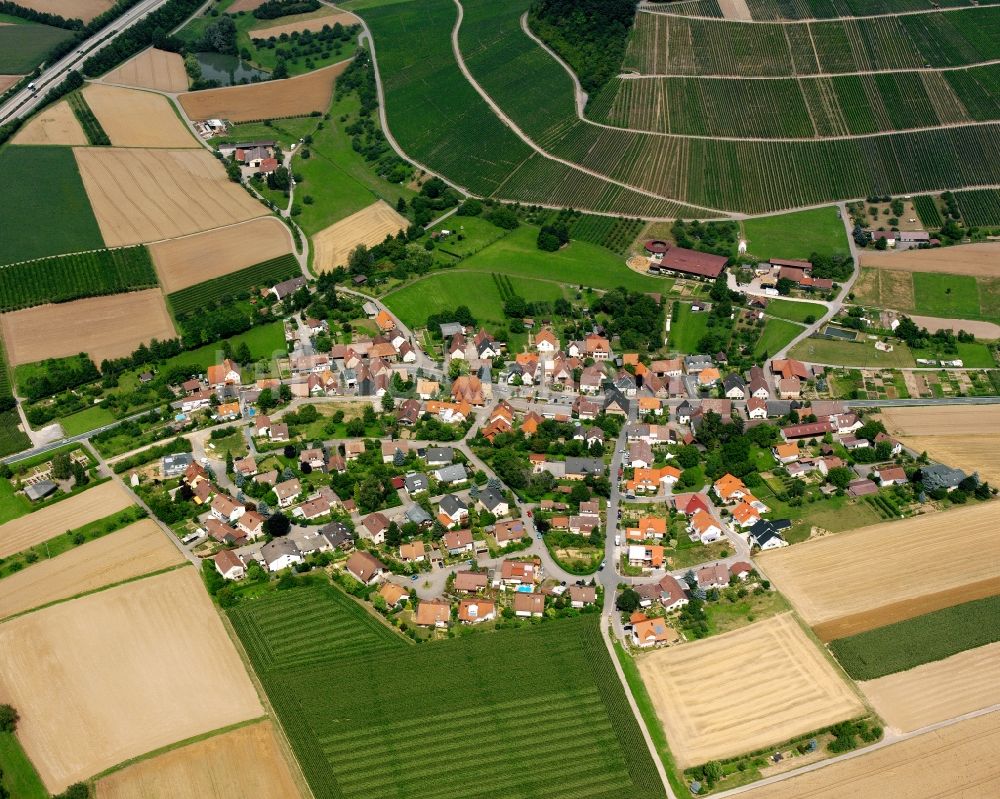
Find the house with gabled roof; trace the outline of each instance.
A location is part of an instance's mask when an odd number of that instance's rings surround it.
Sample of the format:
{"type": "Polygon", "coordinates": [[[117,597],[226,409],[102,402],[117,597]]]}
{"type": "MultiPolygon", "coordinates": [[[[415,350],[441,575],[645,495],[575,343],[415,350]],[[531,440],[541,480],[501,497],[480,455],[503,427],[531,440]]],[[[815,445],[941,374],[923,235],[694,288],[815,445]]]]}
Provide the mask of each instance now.
{"type": "Polygon", "coordinates": [[[389,573],[389,568],[368,551],[358,550],[350,555],[345,564],[346,570],[358,581],[366,585],[370,585],[377,581],[384,575],[389,573]]]}
{"type": "Polygon", "coordinates": [[[490,621],[496,618],[497,610],[495,601],[480,598],[462,599],[458,609],[458,619],[461,623],[471,625],[480,623],[490,621]]]}

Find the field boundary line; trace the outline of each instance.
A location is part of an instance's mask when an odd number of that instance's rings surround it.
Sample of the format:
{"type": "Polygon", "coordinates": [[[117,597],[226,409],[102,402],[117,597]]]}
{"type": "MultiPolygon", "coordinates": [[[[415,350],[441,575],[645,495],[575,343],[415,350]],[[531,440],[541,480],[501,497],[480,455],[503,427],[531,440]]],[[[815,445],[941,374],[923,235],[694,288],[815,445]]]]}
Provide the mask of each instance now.
{"type": "MultiPolygon", "coordinates": [[[[669,11],[652,8],[643,3],[636,11],[646,14],[712,22],[726,22],[740,24],[754,24],[791,25],[815,22],[830,23],[863,19],[879,19],[889,17],[914,16],[966,11],[979,8],[991,8],[991,5],[981,6],[970,5],[939,8],[917,9],[906,11],[889,12],[878,14],[842,16],[825,18],[813,17],[805,17],[797,19],[788,19],[760,20],[756,19],[746,20],[735,20],[719,17],[677,14],[669,11]]],[[[685,3],[676,3],[680,5],[685,3]]]]}
{"type": "Polygon", "coordinates": [[[621,80],[642,80],[664,78],[683,78],[701,80],[729,80],[738,79],[766,81],[771,80],[788,80],[798,77],[815,79],[886,74],[952,72],[1000,64],[1000,59],[990,59],[982,61],[953,66],[892,68],[835,72],[820,72],[807,74],[771,75],[751,75],[731,73],[716,73],[700,75],[673,73],[659,73],[633,72],[619,73],[616,77],[621,80]]]}

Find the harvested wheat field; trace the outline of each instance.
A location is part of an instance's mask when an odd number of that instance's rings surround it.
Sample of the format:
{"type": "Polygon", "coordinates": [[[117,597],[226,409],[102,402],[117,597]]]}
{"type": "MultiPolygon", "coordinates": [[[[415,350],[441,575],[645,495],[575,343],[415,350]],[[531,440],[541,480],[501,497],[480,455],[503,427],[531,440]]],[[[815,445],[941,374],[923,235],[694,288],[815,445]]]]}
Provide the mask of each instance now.
{"type": "Polygon", "coordinates": [[[240,224],[154,244],[149,247],[158,276],[165,292],[171,293],[201,282],[222,276],[293,251],[289,230],[282,222],[273,217],[265,217],[240,224]]]}
{"type": "Polygon", "coordinates": [[[146,50],[103,76],[102,81],[112,84],[120,84],[174,93],[185,92],[188,88],[188,79],[184,66],[183,59],[179,54],[151,48],[146,50]]]}
{"type": "Polygon", "coordinates": [[[943,660],[925,664],[906,671],[858,684],[881,717],[892,727],[901,732],[907,732],[971,712],[1000,704],[1000,643],[995,643],[956,654],[943,660]]]}
{"type": "Polygon", "coordinates": [[[346,265],[349,253],[360,244],[371,246],[381,243],[388,235],[394,235],[401,230],[406,230],[410,223],[383,200],[379,200],[371,205],[337,222],[314,235],[313,242],[315,252],[314,267],[318,272],[331,271],[339,265],[346,265]]]}
{"type": "Polygon", "coordinates": [[[39,12],[59,15],[67,19],[80,19],[85,23],[108,10],[113,6],[113,0],[18,0],[18,5],[39,12]]]}
{"type": "Polygon", "coordinates": [[[96,799],[243,799],[248,796],[271,799],[296,799],[300,796],[288,762],[278,742],[271,721],[263,721],[206,739],[137,763],[100,780],[96,784],[96,799]]]}
{"type": "Polygon", "coordinates": [[[249,34],[251,38],[265,39],[271,37],[279,37],[283,34],[290,34],[294,32],[311,31],[319,31],[325,26],[333,26],[338,23],[345,27],[360,23],[359,18],[350,12],[332,12],[325,15],[295,22],[255,28],[250,30],[249,34]]]}
{"type": "Polygon", "coordinates": [[[0,75],[0,93],[4,92],[20,80],[24,76],[18,75],[0,75]]]}
{"type": "Polygon", "coordinates": [[[106,245],[110,247],[163,240],[211,229],[267,215],[268,210],[237,184],[229,180],[221,163],[203,149],[180,150],[158,149],[78,148],[74,151],[84,184],[106,245]]]}
{"type": "Polygon", "coordinates": [[[791,614],[786,613],[728,633],[640,656],[637,665],[677,761],[682,768],[754,750],[836,722],[861,715],[865,708],[843,678],[835,671],[818,647],[809,639],[791,614]]]}
{"type": "Polygon", "coordinates": [[[926,613],[922,598],[935,595],[937,609],[969,600],[964,587],[1000,578],[1000,538],[994,533],[1000,522],[1000,503],[987,503],[862,528],[783,549],[764,552],[756,557],[759,567],[825,641],[843,635],[831,633],[835,620],[853,616],[851,630],[858,632],[926,613]],[[961,531],[961,543],[943,532],[948,530],[961,531]],[[891,605],[891,615],[884,611],[891,605]]]}
{"type": "Polygon", "coordinates": [[[13,137],[12,144],[25,145],[88,145],[88,140],[82,127],[69,106],[67,101],[63,100],[44,109],[28,121],[13,137]]]}
{"type": "Polygon", "coordinates": [[[210,118],[221,118],[236,122],[304,116],[316,111],[325,112],[330,105],[335,78],[341,74],[350,63],[350,59],[291,79],[271,81],[254,84],[221,88],[182,94],[178,98],[188,118],[195,120],[210,118]]]}
{"type": "Polygon", "coordinates": [[[1000,749],[1000,713],[991,713],[967,720],[836,763],[802,775],[740,794],[745,799],[886,799],[893,797],[912,799],[940,799],[947,796],[956,799],[981,799],[1000,795],[1000,760],[995,755],[1000,749]]]}
{"type": "Polygon", "coordinates": [[[984,242],[952,247],[891,253],[887,252],[862,252],[860,265],[895,270],[960,274],[976,276],[1000,276],[1000,242],[984,242]]]}
{"type": "Polygon", "coordinates": [[[53,358],[65,357],[85,352],[99,365],[103,359],[121,357],[132,353],[140,343],[148,343],[153,337],[163,341],[177,336],[159,288],[77,300],[70,302],[37,306],[0,315],[0,325],[6,345],[8,360],[15,365],[53,358]]]}
{"type": "Polygon", "coordinates": [[[146,91],[96,83],[90,83],[83,89],[83,96],[110,139],[113,146],[121,147],[182,148],[199,146],[193,135],[175,112],[169,100],[161,95],[146,91]]]}
{"type": "Polygon", "coordinates": [[[262,707],[243,665],[194,568],[184,568],[129,583],[12,619],[0,625],[0,702],[12,703],[21,714],[17,735],[47,788],[53,793],[133,757],[199,734],[262,715],[262,707]]]}
{"type": "Polygon", "coordinates": [[[131,505],[132,501],[127,492],[116,481],[108,481],[69,498],[19,518],[0,525],[0,558],[22,551],[54,537],[93,521],[106,517],[131,505]]]}
{"type": "Polygon", "coordinates": [[[227,13],[235,14],[241,11],[252,11],[261,5],[266,0],[235,0],[227,9],[227,13]]]}
{"type": "Polygon", "coordinates": [[[145,519],[53,558],[35,564],[0,581],[0,619],[59,600],[65,599],[182,563],[184,558],[153,520],[145,519]]]}

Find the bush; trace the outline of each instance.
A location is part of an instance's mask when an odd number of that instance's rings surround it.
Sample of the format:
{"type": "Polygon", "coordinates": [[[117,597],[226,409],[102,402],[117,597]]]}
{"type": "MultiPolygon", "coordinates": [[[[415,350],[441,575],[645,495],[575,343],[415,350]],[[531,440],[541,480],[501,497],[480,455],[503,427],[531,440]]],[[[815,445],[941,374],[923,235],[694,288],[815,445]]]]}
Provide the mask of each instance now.
{"type": "Polygon", "coordinates": [[[12,733],[16,731],[17,723],[19,720],[19,716],[15,708],[8,704],[0,704],[0,732],[12,733]]]}

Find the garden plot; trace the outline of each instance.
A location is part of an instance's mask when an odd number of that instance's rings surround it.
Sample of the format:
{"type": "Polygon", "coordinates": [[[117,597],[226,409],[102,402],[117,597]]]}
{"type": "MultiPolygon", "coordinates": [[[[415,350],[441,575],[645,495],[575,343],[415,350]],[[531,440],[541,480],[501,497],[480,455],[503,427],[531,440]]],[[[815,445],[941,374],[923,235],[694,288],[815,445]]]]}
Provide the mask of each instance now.
{"type": "Polygon", "coordinates": [[[17,133],[12,140],[12,144],[37,145],[88,145],[88,140],[84,131],[69,105],[67,101],[63,100],[44,109],[28,121],[17,133]]]}
{"type": "Polygon", "coordinates": [[[236,184],[229,180],[220,162],[205,150],[93,148],[76,148],[74,152],[86,190],[107,247],[155,241],[191,234],[267,215],[267,209],[236,184]]]}
{"type": "Polygon", "coordinates": [[[154,244],[150,248],[154,264],[165,292],[170,293],[235,272],[258,263],[293,252],[289,229],[275,217],[266,217],[236,225],[154,244]]]}
{"type": "Polygon", "coordinates": [[[298,799],[301,795],[294,780],[290,766],[270,721],[265,721],[218,735],[134,764],[99,780],[96,785],[96,799],[240,799],[245,796],[271,799],[298,799]]]}
{"type": "Polygon", "coordinates": [[[41,305],[0,315],[0,325],[6,345],[8,361],[13,365],[69,356],[85,352],[99,365],[103,359],[122,357],[131,353],[142,343],[148,343],[153,337],[162,341],[175,337],[176,333],[161,292],[156,289],[76,300],[64,303],[41,305]]]}
{"type": "Polygon", "coordinates": [[[184,558],[152,519],[144,519],[121,530],[102,537],[56,557],[33,565],[0,581],[0,619],[59,600],[65,599],[182,563],[184,558]]]}
{"type": "Polygon", "coordinates": [[[1000,503],[987,503],[870,526],[777,551],[765,552],[756,557],[759,566],[825,642],[995,593],[1000,589],[1000,539],[994,534],[1000,522],[1000,503]],[[960,539],[945,533],[955,530],[960,539]]]}
{"type": "Polygon", "coordinates": [[[636,662],[677,761],[682,768],[758,749],[864,713],[864,706],[790,614],[784,614],[723,635],[654,652],[638,658],[636,662]]]}
{"type": "Polygon", "coordinates": [[[107,134],[113,146],[120,147],[182,148],[199,146],[193,135],[176,113],[169,100],[161,95],[137,89],[131,89],[91,82],[83,89],[83,96],[107,134]]]}
{"type": "Polygon", "coordinates": [[[313,112],[326,111],[330,105],[335,80],[350,63],[350,59],[291,79],[271,81],[248,85],[213,89],[183,94],[178,98],[189,119],[221,118],[236,122],[306,116],[313,112]]]}
{"type": "Polygon", "coordinates": [[[75,528],[125,509],[132,504],[131,498],[117,482],[109,481],[37,511],[0,525],[0,558],[22,551],[75,528]]]}
{"type": "Polygon", "coordinates": [[[103,76],[102,81],[111,84],[120,84],[169,92],[185,92],[188,87],[188,80],[182,57],[179,54],[150,48],[103,76]]]}
{"type": "Polygon", "coordinates": [[[0,625],[0,700],[13,704],[21,714],[17,737],[51,793],[126,760],[166,745],[262,715],[262,707],[243,665],[194,569],[187,568],[136,581],[22,616],[0,625]]]}
{"type": "Polygon", "coordinates": [[[361,243],[370,247],[381,243],[387,236],[394,236],[397,232],[407,229],[410,223],[382,199],[315,234],[313,241],[315,249],[314,267],[318,272],[330,271],[339,266],[346,266],[348,257],[351,251],[361,243]]]}

